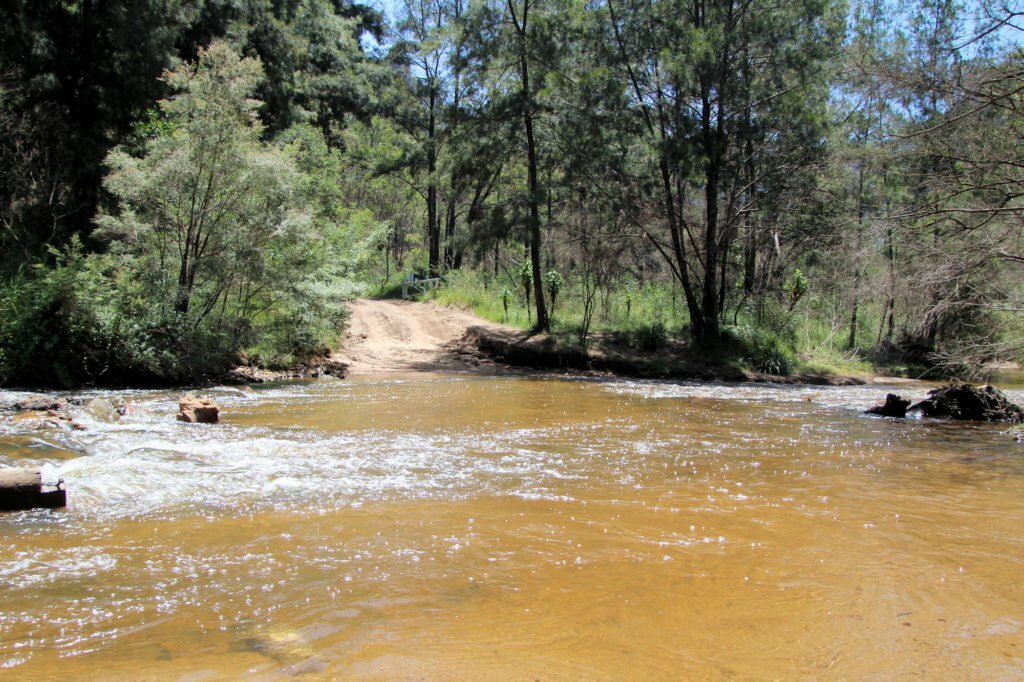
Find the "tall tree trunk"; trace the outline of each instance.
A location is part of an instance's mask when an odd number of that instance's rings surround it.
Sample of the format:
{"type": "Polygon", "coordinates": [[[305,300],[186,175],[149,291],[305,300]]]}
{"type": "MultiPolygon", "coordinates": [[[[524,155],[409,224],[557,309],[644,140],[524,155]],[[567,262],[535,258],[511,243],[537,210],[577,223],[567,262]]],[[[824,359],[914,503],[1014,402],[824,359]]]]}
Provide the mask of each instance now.
{"type": "Polygon", "coordinates": [[[725,312],[726,307],[729,255],[732,245],[737,239],[737,228],[736,205],[737,199],[735,186],[729,191],[730,197],[727,209],[727,214],[721,250],[722,254],[720,265],[718,300],[720,314],[725,312]]]}
{"type": "Polygon", "coordinates": [[[755,287],[757,262],[757,228],[754,208],[756,203],[755,192],[755,175],[753,141],[749,138],[749,107],[747,130],[748,138],[745,143],[744,162],[746,189],[746,195],[747,199],[745,203],[746,215],[744,222],[743,261],[743,291],[746,296],[752,295],[755,287]]]}
{"type": "Polygon", "coordinates": [[[427,202],[428,224],[428,259],[430,275],[434,277],[440,276],[440,227],[437,208],[437,179],[436,174],[437,164],[436,121],[437,88],[435,84],[431,81],[429,95],[428,128],[428,177],[427,202]]]}
{"type": "MultiPolygon", "coordinates": [[[[457,223],[457,210],[462,193],[459,186],[464,186],[463,180],[458,177],[458,171],[453,166],[449,176],[449,195],[446,217],[444,241],[444,263],[447,270],[460,270],[462,257],[461,250],[456,249],[455,238],[457,223]]],[[[452,67],[452,101],[450,110],[448,133],[450,139],[456,138],[459,134],[462,95],[461,60],[455,59],[452,67]]],[[[461,1],[456,0],[451,7],[453,22],[457,22],[462,15],[463,9],[461,1]]],[[[457,44],[454,49],[457,55],[461,51],[457,44]]]]}
{"type": "MultiPolygon", "coordinates": [[[[537,174],[537,155],[532,123],[532,115],[527,115],[525,119],[527,137],[529,198],[530,210],[530,256],[533,273],[533,283],[536,309],[537,313],[536,325],[537,329],[547,330],[550,324],[543,291],[541,272],[541,235],[538,194],[539,190],[537,174]]],[[[526,69],[524,65],[524,83],[526,76],[526,69]]]]}
{"type": "Polygon", "coordinates": [[[707,157],[705,164],[705,193],[704,274],[701,311],[703,327],[702,340],[707,341],[716,338],[719,333],[718,282],[718,269],[720,253],[718,221],[718,200],[720,179],[722,170],[719,135],[712,129],[711,112],[710,87],[705,86],[702,98],[702,128],[704,147],[707,157]]]}
{"type": "Polygon", "coordinates": [[[445,222],[444,247],[444,266],[446,270],[457,269],[456,262],[456,253],[454,245],[456,225],[456,204],[454,182],[451,189],[452,193],[452,198],[447,202],[447,206],[445,222]]]}
{"type": "MultiPolygon", "coordinates": [[[[849,331],[848,348],[852,350],[856,348],[856,342],[858,315],[859,301],[855,292],[851,309],[851,314],[849,326],[849,331]]],[[[859,278],[859,273],[855,273],[855,283],[859,278]]]]}
{"type": "Polygon", "coordinates": [[[550,324],[543,291],[541,271],[540,195],[538,173],[538,155],[533,126],[532,96],[530,88],[529,62],[526,43],[528,24],[529,0],[524,1],[521,20],[517,17],[513,0],[508,0],[508,6],[516,29],[518,40],[522,115],[526,137],[529,217],[529,245],[536,313],[535,327],[540,330],[547,330],[550,324]]]}
{"type": "Polygon", "coordinates": [[[683,288],[694,337],[700,340],[704,335],[704,328],[703,319],[690,276],[683,237],[682,219],[677,213],[675,198],[672,189],[672,180],[668,162],[666,156],[667,152],[662,151],[659,160],[659,164],[662,177],[662,191],[666,214],[668,220],[674,257],[673,273],[680,282],[683,288]]]}
{"type": "Polygon", "coordinates": [[[858,170],[858,188],[857,192],[858,212],[858,217],[855,237],[853,295],[849,328],[848,349],[856,349],[859,301],[858,294],[861,276],[860,261],[861,242],[867,211],[865,188],[866,183],[865,170],[863,162],[858,170]]]}
{"type": "Polygon", "coordinates": [[[182,267],[179,273],[177,293],[175,303],[175,311],[180,314],[187,314],[190,306],[191,291],[188,285],[187,264],[183,262],[182,267]]]}

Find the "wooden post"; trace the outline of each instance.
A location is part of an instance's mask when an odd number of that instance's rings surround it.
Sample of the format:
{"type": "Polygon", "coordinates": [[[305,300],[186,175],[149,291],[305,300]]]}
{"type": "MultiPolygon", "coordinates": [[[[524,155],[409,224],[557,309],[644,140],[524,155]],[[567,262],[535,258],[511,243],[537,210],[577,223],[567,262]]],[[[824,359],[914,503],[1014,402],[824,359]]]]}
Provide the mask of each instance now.
{"type": "Polygon", "coordinates": [[[60,508],[66,506],[66,495],[63,479],[59,480],[56,486],[44,486],[51,489],[44,490],[41,471],[37,469],[21,468],[0,469],[0,511],[11,511],[38,508],[60,508]]]}

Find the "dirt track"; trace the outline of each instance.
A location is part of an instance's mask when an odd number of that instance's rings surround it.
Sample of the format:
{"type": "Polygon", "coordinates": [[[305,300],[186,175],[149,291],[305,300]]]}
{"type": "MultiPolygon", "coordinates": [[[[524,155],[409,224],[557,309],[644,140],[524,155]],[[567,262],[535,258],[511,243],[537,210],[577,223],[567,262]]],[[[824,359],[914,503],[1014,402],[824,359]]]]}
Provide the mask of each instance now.
{"type": "Polygon", "coordinates": [[[501,327],[468,313],[429,302],[422,303],[409,301],[359,299],[350,303],[351,317],[345,346],[331,358],[348,363],[351,375],[412,371],[485,371],[488,365],[466,349],[460,342],[470,327],[501,327]]]}

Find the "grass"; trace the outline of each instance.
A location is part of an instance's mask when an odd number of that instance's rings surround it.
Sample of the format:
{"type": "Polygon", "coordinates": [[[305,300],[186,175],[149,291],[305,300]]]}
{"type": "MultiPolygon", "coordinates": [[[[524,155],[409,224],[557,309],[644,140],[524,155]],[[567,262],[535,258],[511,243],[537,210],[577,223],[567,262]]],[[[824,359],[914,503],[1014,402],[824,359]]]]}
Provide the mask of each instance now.
{"type": "MultiPolygon", "coordinates": [[[[595,297],[595,309],[588,334],[609,337],[650,355],[670,345],[698,362],[720,365],[738,365],[751,371],[773,374],[801,372],[853,376],[869,376],[875,372],[875,366],[859,352],[845,349],[849,327],[833,323],[824,302],[810,297],[791,313],[784,305],[764,306],[761,311],[744,310],[724,324],[722,341],[710,350],[693,347],[687,329],[689,320],[681,291],[664,281],[642,285],[627,283],[595,297]]],[[[473,271],[461,271],[450,274],[447,286],[431,294],[438,302],[468,308],[482,318],[526,330],[532,326],[535,317],[528,311],[523,290],[514,288],[506,278],[473,271]],[[502,292],[507,288],[510,292],[507,314],[503,304],[502,292]]],[[[551,313],[551,335],[562,347],[580,347],[584,326],[583,307],[584,295],[578,279],[568,276],[551,313]]],[[[874,340],[869,330],[873,324],[877,334],[878,316],[872,317],[866,309],[858,326],[860,338],[874,340]]]]}
{"type": "MultiPolygon", "coordinates": [[[[689,322],[681,292],[664,283],[655,283],[630,290],[621,288],[606,295],[598,294],[595,298],[595,311],[588,332],[628,332],[659,325],[669,331],[681,331],[689,322]]],[[[483,318],[524,329],[530,328],[534,321],[532,298],[528,310],[523,289],[506,278],[473,271],[458,271],[448,275],[448,285],[434,294],[435,299],[443,303],[467,307],[483,318]],[[507,289],[510,293],[507,315],[503,305],[502,293],[507,289]]],[[[553,307],[549,309],[553,334],[579,334],[584,326],[584,295],[578,281],[568,277],[553,307]]]]}

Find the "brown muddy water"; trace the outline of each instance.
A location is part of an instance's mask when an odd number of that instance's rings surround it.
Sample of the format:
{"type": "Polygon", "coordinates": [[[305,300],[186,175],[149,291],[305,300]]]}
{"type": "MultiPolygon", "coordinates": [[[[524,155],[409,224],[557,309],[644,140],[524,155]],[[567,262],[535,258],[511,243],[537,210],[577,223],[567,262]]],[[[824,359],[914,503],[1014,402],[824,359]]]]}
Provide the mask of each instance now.
{"type": "MultiPolygon", "coordinates": [[[[1024,447],[995,425],[888,420],[859,414],[886,394],[887,387],[817,388],[505,377],[420,376],[211,391],[225,409],[220,426],[184,425],[174,421],[176,393],[121,392],[138,406],[137,413],[110,424],[82,414],[88,432],[33,431],[27,422],[0,415],[0,465],[44,465],[49,475],[66,478],[69,509],[0,515],[0,678],[7,679],[411,679],[1021,679],[1024,669],[1024,447]]],[[[919,383],[898,389],[919,399],[928,388],[919,383]]]]}

